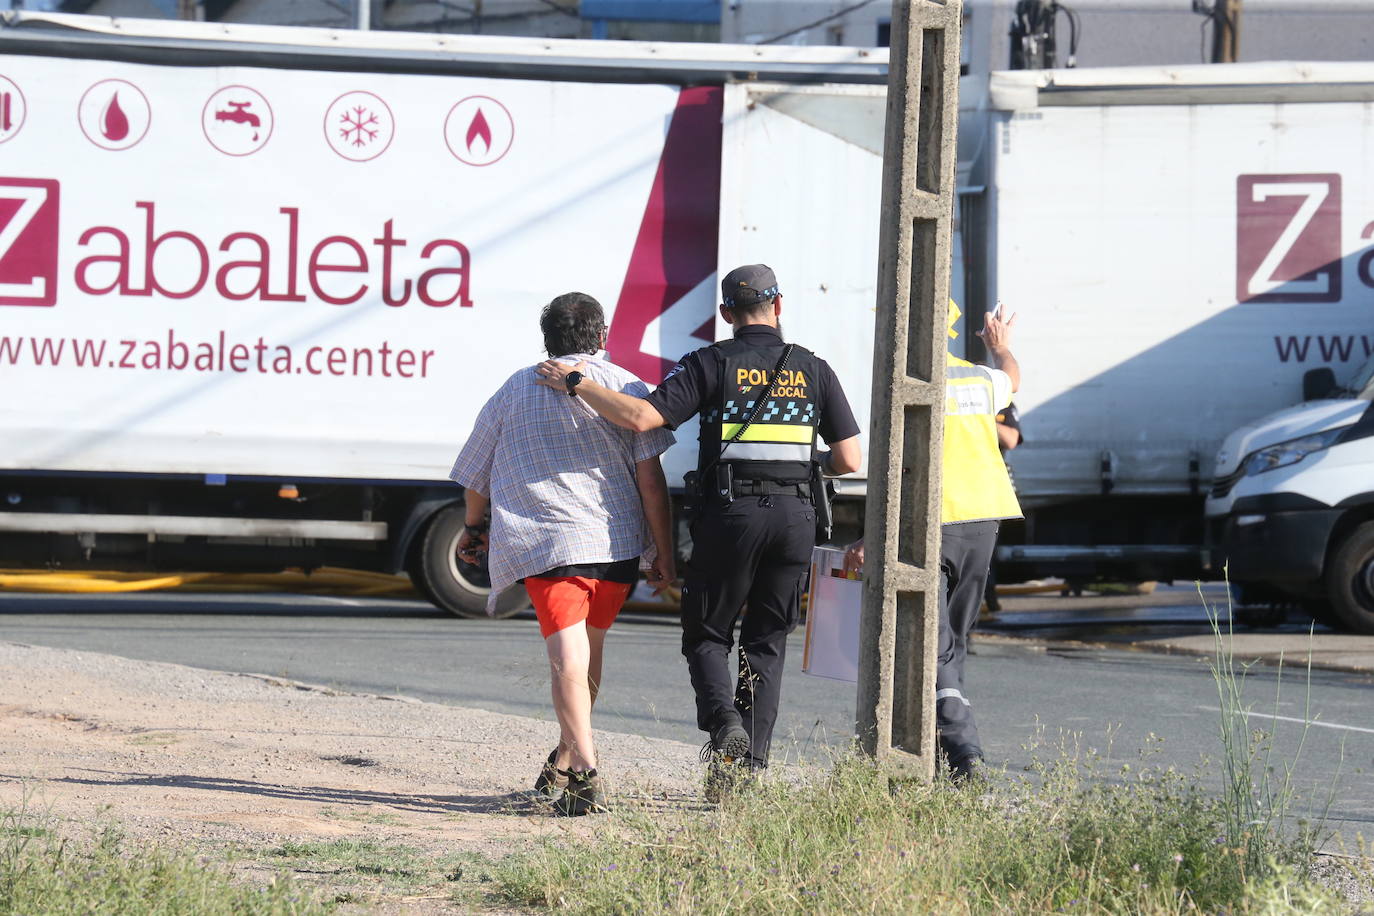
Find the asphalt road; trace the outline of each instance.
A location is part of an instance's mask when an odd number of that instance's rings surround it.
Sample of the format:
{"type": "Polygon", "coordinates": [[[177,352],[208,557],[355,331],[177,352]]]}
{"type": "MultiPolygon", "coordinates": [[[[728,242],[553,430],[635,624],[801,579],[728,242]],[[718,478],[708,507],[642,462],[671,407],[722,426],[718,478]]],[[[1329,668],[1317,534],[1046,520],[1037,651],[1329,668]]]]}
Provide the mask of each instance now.
{"type": "MultiPolygon", "coordinates": [[[[499,621],[454,619],[416,601],[301,596],[175,594],[87,596],[0,594],[0,640],[105,653],[220,670],[265,673],[355,691],[394,694],[551,720],[546,663],[533,617],[499,621]]],[[[1107,774],[1148,752],[1150,762],[1200,773],[1206,785],[1219,789],[1218,691],[1205,660],[1125,650],[1049,647],[1037,641],[976,637],[966,679],[990,761],[1017,771],[1063,739],[1111,759],[1107,774]]],[[[1374,834],[1374,686],[1368,676],[1326,671],[1305,672],[1257,666],[1248,672],[1245,691],[1252,708],[1252,728],[1275,729],[1275,762],[1293,760],[1303,742],[1294,781],[1299,794],[1319,805],[1331,795],[1330,824],[1346,837],[1374,834]],[[1316,721],[1303,736],[1305,717],[1316,721]]],[[[625,616],[611,633],[597,727],[695,742],[699,739],[675,623],[661,618],[625,616]]],[[[774,756],[814,761],[826,746],[842,746],[852,733],[854,686],[801,675],[801,633],[792,642],[774,756]]]]}

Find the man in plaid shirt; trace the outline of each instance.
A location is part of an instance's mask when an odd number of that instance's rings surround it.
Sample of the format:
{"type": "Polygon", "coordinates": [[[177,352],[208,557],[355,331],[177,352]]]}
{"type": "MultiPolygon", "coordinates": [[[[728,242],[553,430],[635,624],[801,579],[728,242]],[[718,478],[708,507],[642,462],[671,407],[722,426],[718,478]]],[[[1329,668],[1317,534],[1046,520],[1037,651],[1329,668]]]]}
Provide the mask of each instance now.
{"type": "MultiPolygon", "coordinates": [[[[647,578],[658,594],[676,577],[667,487],[659,457],[675,440],[665,429],[636,434],[600,418],[580,398],[539,386],[533,368],[516,371],[483,407],[449,477],[466,488],[466,529],[458,544],[460,556],[472,563],[481,548],[488,548],[493,605],[500,591],[521,580],[534,605],[551,665],[555,711],[560,725],[560,742],[540,770],[535,789],[555,797],[559,813],[578,815],[605,808],[590,724],[591,710],[599,687],[605,636],[636,581],[643,560],[647,578]]],[[[593,297],[570,292],[549,302],[539,321],[549,356],[584,364],[585,374],[603,386],[640,397],[648,393],[646,384],[598,355],[606,336],[603,310],[593,297]]]]}

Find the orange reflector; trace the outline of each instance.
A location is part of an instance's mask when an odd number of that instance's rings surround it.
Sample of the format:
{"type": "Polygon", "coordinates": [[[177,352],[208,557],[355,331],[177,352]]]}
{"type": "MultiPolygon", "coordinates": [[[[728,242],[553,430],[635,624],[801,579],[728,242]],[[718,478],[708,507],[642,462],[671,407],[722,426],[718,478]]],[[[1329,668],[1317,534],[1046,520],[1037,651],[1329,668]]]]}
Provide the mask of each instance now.
{"type": "Polygon", "coordinates": [[[295,499],[299,498],[299,491],[297,486],[293,484],[281,484],[278,493],[279,498],[288,499],[295,499]]]}

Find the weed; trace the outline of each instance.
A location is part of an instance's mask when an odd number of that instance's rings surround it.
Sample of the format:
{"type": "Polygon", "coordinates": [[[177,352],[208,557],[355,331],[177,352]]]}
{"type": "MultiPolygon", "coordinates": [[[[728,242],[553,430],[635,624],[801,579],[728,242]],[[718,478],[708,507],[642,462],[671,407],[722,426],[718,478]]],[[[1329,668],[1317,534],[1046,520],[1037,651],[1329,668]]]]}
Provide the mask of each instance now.
{"type": "Polygon", "coordinates": [[[1295,781],[1311,722],[1311,653],[1307,658],[1304,706],[1297,748],[1289,759],[1274,760],[1274,739],[1277,728],[1283,670],[1281,657],[1275,681],[1275,716],[1269,729],[1252,729],[1245,688],[1250,665],[1237,663],[1233,650],[1232,608],[1228,607],[1227,625],[1223,633],[1218,610],[1202,599],[1213,632],[1215,649],[1209,666],[1218,691],[1220,713],[1219,722],[1224,783],[1221,803],[1227,844],[1240,852],[1247,876],[1266,882],[1284,869],[1305,869],[1319,843],[1338,782],[1333,780],[1324,805],[1314,820],[1295,820],[1295,781]]]}
{"type": "Polygon", "coordinates": [[[42,823],[23,806],[18,810],[0,810],[0,914],[20,913],[35,916],[62,916],[84,914],[115,916],[291,916],[325,912],[322,906],[288,877],[276,877],[266,886],[254,887],[234,882],[225,872],[184,854],[139,845],[127,840],[118,830],[109,827],[90,843],[75,843],[62,838],[53,824],[42,823]]]}

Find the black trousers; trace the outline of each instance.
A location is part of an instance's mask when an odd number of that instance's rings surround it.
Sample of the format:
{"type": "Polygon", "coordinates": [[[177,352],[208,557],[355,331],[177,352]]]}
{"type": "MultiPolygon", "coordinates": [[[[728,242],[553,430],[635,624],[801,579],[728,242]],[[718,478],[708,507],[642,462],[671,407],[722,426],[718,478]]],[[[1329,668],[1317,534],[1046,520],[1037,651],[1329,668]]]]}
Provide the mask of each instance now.
{"type": "Polygon", "coordinates": [[[699,729],[710,731],[737,712],[751,739],[751,765],[766,767],[780,696],[787,637],[799,623],[801,589],[815,541],[815,511],[808,500],[792,495],[736,497],[729,505],[712,501],[692,525],[693,549],[686,571],[682,599],[683,651],[695,693],[699,729]],[[729,663],[735,625],[745,605],[748,609],[741,624],[739,662],[734,671],[729,663]]]}
{"type": "Polygon", "coordinates": [[[936,715],[940,744],[950,762],[983,757],[971,705],[964,693],[964,668],[969,634],[976,622],[984,593],[999,526],[998,520],[945,524],[941,530],[941,585],[936,677],[936,715]]]}

